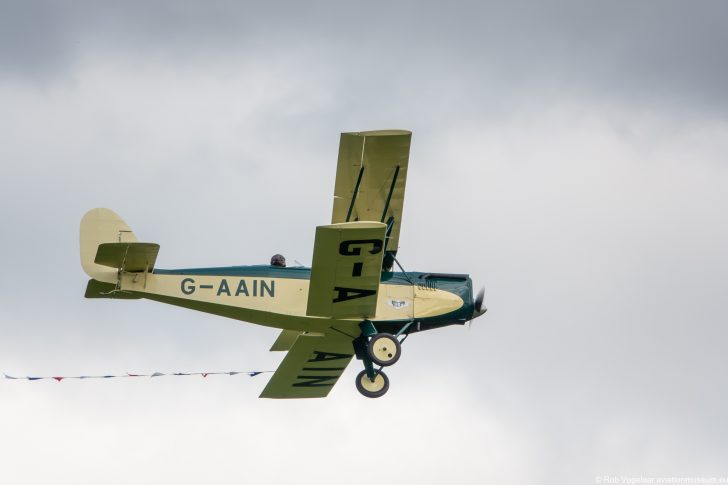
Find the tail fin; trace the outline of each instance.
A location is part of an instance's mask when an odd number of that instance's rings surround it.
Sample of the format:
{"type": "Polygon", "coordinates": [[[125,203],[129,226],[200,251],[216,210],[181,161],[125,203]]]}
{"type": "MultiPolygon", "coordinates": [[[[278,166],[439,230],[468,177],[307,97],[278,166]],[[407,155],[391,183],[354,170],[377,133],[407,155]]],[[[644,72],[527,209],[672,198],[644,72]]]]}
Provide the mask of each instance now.
{"type": "Polygon", "coordinates": [[[116,283],[118,270],[111,267],[95,263],[99,245],[106,243],[122,243],[137,242],[137,239],[130,227],[113,211],[103,208],[96,208],[87,212],[81,220],[80,231],[80,253],[82,267],[89,277],[101,282],[116,283]]]}

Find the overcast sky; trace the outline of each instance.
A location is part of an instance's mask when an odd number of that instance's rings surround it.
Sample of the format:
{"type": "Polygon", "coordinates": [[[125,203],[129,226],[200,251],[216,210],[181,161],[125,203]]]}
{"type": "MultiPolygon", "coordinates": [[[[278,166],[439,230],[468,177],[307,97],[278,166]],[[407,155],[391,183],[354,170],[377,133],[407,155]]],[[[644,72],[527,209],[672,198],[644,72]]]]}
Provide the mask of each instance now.
{"type": "Polygon", "coordinates": [[[728,167],[728,4],[721,2],[147,2],[0,1],[0,255],[0,371],[13,375],[38,375],[274,369],[283,355],[267,351],[277,331],[146,301],[84,300],[86,278],[78,261],[78,223],[92,207],[111,207],[129,223],[141,240],[160,243],[159,268],[260,264],[276,252],[310,265],[315,226],[330,222],[339,132],[394,128],[414,131],[399,256],[406,269],[469,273],[486,291],[487,314],[469,328],[458,326],[415,335],[404,344],[403,357],[389,372],[391,391],[378,401],[360,397],[353,381],[361,363],[354,362],[326,400],[274,401],[257,399],[269,376],[85,381],[0,381],[0,482],[18,484],[374,483],[591,484],[598,477],[728,477],[726,338],[728,167]]]}

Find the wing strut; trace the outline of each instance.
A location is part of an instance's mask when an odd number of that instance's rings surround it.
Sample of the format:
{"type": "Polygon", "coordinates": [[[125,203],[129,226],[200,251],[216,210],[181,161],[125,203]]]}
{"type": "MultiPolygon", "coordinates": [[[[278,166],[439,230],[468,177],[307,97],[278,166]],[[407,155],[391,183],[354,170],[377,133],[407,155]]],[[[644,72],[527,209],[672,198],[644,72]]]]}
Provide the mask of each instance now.
{"type": "Polygon", "coordinates": [[[384,222],[390,204],[391,198],[393,193],[400,169],[400,165],[397,165],[395,171],[393,178],[387,198],[381,218],[380,222],[384,222]]]}
{"type": "MultiPolygon", "coordinates": [[[[350,222],[351,214],[355,204],[359,189],[363,174],[364,170],[363,164],[360,169],[357,181],[354,190],[351,202],[347,213],[346,222],[350,222]]],[[[391,190],[390,192],[390,198],[391,196],[391,190]]],[[[385,211],[386,213],[386,208],[385,211]]]]}
{"type": "Polygon", "coordinates": [[[395,220],[394,216],[390,216],[386,223],[387,225],[385,236],[385,254],[383,260],[382,267],[382,271],[386,272],[390,271],[393,265],[394,257],[396,250],[388,250],[389,246],[391,235],[395,220]]]}

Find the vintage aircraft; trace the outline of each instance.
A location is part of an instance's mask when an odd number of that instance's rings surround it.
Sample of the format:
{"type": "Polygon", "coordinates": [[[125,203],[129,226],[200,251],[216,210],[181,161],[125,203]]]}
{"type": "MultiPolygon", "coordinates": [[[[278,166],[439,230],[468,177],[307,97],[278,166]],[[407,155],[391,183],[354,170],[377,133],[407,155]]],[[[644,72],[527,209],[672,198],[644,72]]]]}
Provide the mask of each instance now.
{"type": "Polygon", "coordinates": [[[307,398],[327,396],[353,357],[363,361],[364,370],[356,376],[356,388],[366,397],[380,397],[388,391],[389,381],[382,368],[396,363],[401,356],[401,343],[411,333],[467,322],[485,313],[482,290],[474,299],[471,278],[462,274],[405,272],[396,260],[411,139],[410,131],[386,130],[341,134],[331,225],[317,227],[311,268],[264,265],[167,270],[154,268],[159,249],[159,244],[139,242],[127,224],[111,210],[100,208],[89,210],[80,223],[80,247],[82,268],[90,277],[85,294],[86,298],[148,299],[262,325],[283,329],[270,351],[289,351],[259,397],[269,398],[307,398]],[[395,262],[402,272],[391,272],[395,262]]]}

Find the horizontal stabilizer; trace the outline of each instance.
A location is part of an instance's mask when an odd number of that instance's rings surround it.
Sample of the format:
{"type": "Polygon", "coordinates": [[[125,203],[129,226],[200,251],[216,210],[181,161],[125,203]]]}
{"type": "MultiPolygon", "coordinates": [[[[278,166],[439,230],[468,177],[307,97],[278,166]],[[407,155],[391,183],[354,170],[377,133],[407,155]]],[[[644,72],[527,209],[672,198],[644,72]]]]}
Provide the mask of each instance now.
{"type": "Polygon", "coordinates": [[[115,284],[102,282],[92,279],[88,282],[85,294],[85,298],[100,298],[123,299],[140,299],[141,297],[134,293],[126,291],[118,291],[115,284]]]}
{"type": "Polygon", "coordinates": [[[135,272],[152,271],[160,248],[159,244],[151,243],[127,242],[118,242],[116,243],[103,243],[99,245],[94,262],[96,264],[113,268],[120,269],[127,272],[135,272]]]}

